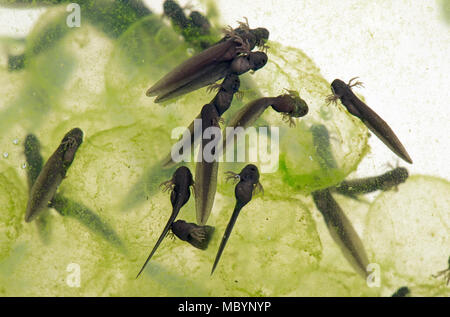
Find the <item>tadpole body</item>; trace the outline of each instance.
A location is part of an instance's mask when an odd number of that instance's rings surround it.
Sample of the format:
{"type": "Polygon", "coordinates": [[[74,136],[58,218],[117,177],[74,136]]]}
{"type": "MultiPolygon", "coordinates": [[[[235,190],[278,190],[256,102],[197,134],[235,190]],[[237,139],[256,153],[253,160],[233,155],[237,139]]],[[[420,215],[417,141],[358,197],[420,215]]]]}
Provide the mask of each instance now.
{"type": "Polygon", "coordinates": [[[298,93],[294,91],[288,91],[288,93],[273,97],[264,97],[254,100],[246,105],[237,112],[233,118],[231,118],[227,126],[231,127],[235,127],[239,126],[245,128],[251,126],[262,114],[270,105],[275,111],[284,115],[286,120],[291,124],[290,119],[302,117],[308,113],[309,109],[305,101],[301,99],[298,93]]]}
{"type": "Polygon", "coordinates": [[[58,187],[66,175],[68,169],[74,160],[76,152],[83,141],[83,134],[82,130],[78,128],[74,128],[65,135],[61,143],[53,154],[47,161],[39,174],[30,191],[30,197],[27,205],[26,212],[25,221],[29,222],[36,218],[40,213],[48,207],[49,202],[53,199],[58,187]]]}
{"type": "Polygon", "coordinates": [[[404,147],[395,134],[385,121],[362,101],[354,94],[351,88],[355,86],[362,85],[362,83],[358,82],[352,84],[353,79],[347,84],[340,79],[336,79],[331,83],[331,88],[333,95],[329,96],[327,100],[331,102],[340,99],[342,104],[345,106],[349,113],[358,118],[366,125],[368,129],[374,133],[388,148],[398,156],[412,165],[412,160],[404,147]]]}
{"type": "MultiPolygon", "coordinates": [[[[307,103],[301,98],[297,92],[288,89],[287,93],[274,97],[263,97],[252,101],[241,108],[229,121],[226,128],[231,128],[241,127],[245,129],[252,125],[262,114],[270,105],[276,112],[282,113],[284,121],[288,122],[291,127],[295,125],[293,118],[297,118],[305,116],[309,110],[307,103]]],[[[231,129],[226,133],[226,137],[224,138],[222,151],[224,152],[228,144],[234,137],[233,133],[236,132],[231,129]]]]}
{"type": "Polygon", "coordinates": [[[383,174],[377,176],[351,180],[345,180],[335,187],[333,190],[340,194],[354,198],[357,195],[370,193],[379,190],[385,191],[389,190],[398,185],[405,182],[409,176],[407,168],[402,167],[397,167],[383,174]]]}
{"type": "Polygon", "coordinates": [[[197,11],[193,11],[187,16],[184,11],[185,11],[176,1],[170,0],[166,0],[163,4],[163,10],[165,15],[170,19],[175,30],[179,31],[186,41],[189,43],[204,49],[210,46],[212,41],[209,39],[203,37],[211,34],[211,25],[207,18],[204,15],[197,11]]]}
{"type": "MultiPolygon", "coordinates": [[[[200,225],[205,225],[210,215],[213,205],[217,187],[217,183],[218,163],[216,149],[212,147],[210,152],[205,151],[207,144],[211,142],[208,146],[214,145],[215,148],[219,143],[221,139],[221,135],[212,135],[210,136],[212,140],[206,139],[205,135],[203,136],[199,154],[199,159],[196,164],[195,173],[195,198],[197,222],[200,225]],[[212,157],[206,157],[206,155],[210,155],[212,157]]],[[[211,127],[215,127],[219,128],[219,120],[220,118],[215,107],[211,104],[207,104],[202,109],[201,116],[203,132],[211,127]]]]}
{"type": "Polygon", "coordinates": [[[260,176],[258,170],[256,166],[252,164],[247,164],[239,174],[229,173],[232,174],[231,178],[240,179],[235,188],[235,192],[236,204],[229,222],[227,226],[220,245],[212,268],[211,275],[212,275],[216,268],[218,264],[225,247],[230,236],[233,228],[240,213],[243,207],[251,201],[254,191],[258,188],[263,189],[259,181],[260,176]]]}
{"type": "Polygon", "coordinates": [[[405,286],[403,286],[396,290],[397,291],[393,293],[391,297],[405,297],[409,296],[411,292],[409,288],[405,286]]]}
{"type": "Polygon", "coordinates": [[[169,231],[173,223],[178,215],[180,210],[188,201],[190,197],[190,187],[194,184],[190,170],[184,166],[180,166],[174,173],[172,179],[164,183],[167,188],[171,190],[170,197],[171,202],[172,206],[172,212],[170,217],[155,245],[138,274],[137,273],[136,279],[141,274],[152,257],[165,237],[169,231]]]}

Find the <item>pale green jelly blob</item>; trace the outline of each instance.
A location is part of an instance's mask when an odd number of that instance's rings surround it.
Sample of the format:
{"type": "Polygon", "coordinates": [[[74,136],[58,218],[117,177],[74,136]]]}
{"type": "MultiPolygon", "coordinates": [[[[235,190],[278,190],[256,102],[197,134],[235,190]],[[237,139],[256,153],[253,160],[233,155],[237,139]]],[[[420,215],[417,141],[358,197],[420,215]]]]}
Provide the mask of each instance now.
{"type": "Polygon", "coordinates": [[[434,289],[432,293],[441,296],[450,296],[450,290],[446,287],[443,279],[436,279],[430,276],[448,267],[450,237],[450,185],[448,181],[435,177],[417,175],[409,178],[406,183],[399,185],[398,192],[392,191],[381,193],[370,207],[366,217],[366,222],[363,241],[369,253],[371,261],[380,264],[382,284],[395,288],[405,285],[409,287],[416,296],[431,294],[426,289],[434,289]]]}
{"type": "MultiPolygon", "coordinates": [[[[169,170],[169,174],[157,181],[158,173],[149,179],[141,179],[148,167],[155,165],[165,153],[162,149],[169,148],[169,137],[168,132],[160,128],[150,128],[146,123],[138,122],[128,126],[120,126],[107,130],[102,131],[91,136],[86,136],[84,142],[77,152],[77,156],[68,173],[71,182],[64,182],[61,188],[66,195],[85,203],[91,202],[96,209],[103,209],[109,216],[121,206],[125,196],[133,184],[141,180],[142,186],[151,185],[152,188],[156,188],[155,193],[159,192],[158,186],[161,182],[170,178],[173,171],[169,170]]],[[[152,201],[154,197],[146,195],[144,190],[143,196],[135,198],[147,203],[145,209],[148,208],[148,202],[152,201]]],[[[155,172],[166,174],[161,168],[155,168],[155,172]]],[[[167,198],[163,200],[170,206],[170,202],[167,198]]],[[[169,209],[163,214],[169,215],[169,209]]],[[[131,206],[125,210],[133,208],[131,206]]],[[[121,215],[118,219],[125,216],[121,215]]]]}
{"type": "MultiPolygon", "coordinates": [[[[299,281],[304,271],[317,267],[321,256],[321,246],[316,233],[315,224],[301,200],[278,196],[265,196],[257,195],[241,211],[215,272],[207,283],[214,289],[211,295],[222,296],[283,296],[295,291],[299,286],[299,281]]],[[[223,195],[218,192],[209,223],[216,227],[215,235],[208,249],[201,260],[202,266],[199,276],[208,278],[216,254],[225,229],[229,221],[235,205],[234,195],[223,195]]],[[[230,183],[226,186],[234,188],[230,183]]]]}

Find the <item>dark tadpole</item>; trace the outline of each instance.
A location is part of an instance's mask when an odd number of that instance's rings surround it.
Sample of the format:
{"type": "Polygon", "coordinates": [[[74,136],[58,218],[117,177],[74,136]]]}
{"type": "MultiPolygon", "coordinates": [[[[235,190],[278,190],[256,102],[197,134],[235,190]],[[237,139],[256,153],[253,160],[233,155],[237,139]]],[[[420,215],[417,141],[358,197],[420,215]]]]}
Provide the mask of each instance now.
{"type": "Polygon", "coordinates": [[[201,225],[205,225],[210,215],[213,205],[217,187],[218,159],[218,154],[217,147],[220,143],[221,139],[221,132],[219,128],[219,122],[220,118],[214,105],[210,104],[206,104],[202,109],[201,113],[202,127],[202,142],[199,153],[199,158],[196,164],[195,175],[195,199],[197,223],[201,225]],[[207,129],[215,127],[219,135],[208,135],[205,133],[207,129]]]}
{"type": "Polygon", "coordinates": [[[8,70],[9,72],[22,70],[25,66],[25,55],[23,54],[19,54],[21,55],[8,55],[8,70]]]}
{"type": "Polygon", "coordinates": [[[239,127],[245,129],[252,125],[264,112],[269,106],[272,106],[273,110],[282,114],[284,121],[288,123],[291,127],[295,126],[294,118],[299,118],[305,116],[309,111],[307,103],[301,98],[297,92],[288,89],[287,94],[283,94],[276,97],[263,97],[252,101],[244,106],[238,111],[234,115],[229,121],[227,125],[227,133],[223,141],[222,152],[225,152],[227,146],[233,139],[238,129],[228,129],[229,128],[235,128],[239,127]]]}
{"type": "Polygon", "coordinates": [[[176,1],[170,0],[166,0],[163,4],[163,10],[165,15],[170,18],[174,26],[181,28],[179,29],[184,29],[190,27],[191,23],[190,19],[186,16],[183,9],[176,1]]]}
{"type": "Polygon", "coordinates": [[[378,190],[387,191],[397,186],[406,181],[409,175],[408,170],[403,167],[397,167],[381,175],[370,177],[358,179],[350,180],[345,180],[338,185],[334,188],[332,190],[339,194],[354,198],[358,195],[370,193],[378,190]]]}
{"type": "Polygon", "coordinates": [[[397,291],[393,293],[391,297],[405,297],[409,296],[411,292],[409,288],[405,286],[401,287],[397,290],[397,291]]]}
{"type": "Polygon", "coordinates": [[[166,0],[163,4],[163,10],[165,15],[171,20],[174,30],[179,32],[184,37],[185,41],[193,46],[201,49],[205,49],[214,44],[211,34],[211,25],[208,19],[198,11],[191,11],[190,15],[186,17],[185,11],[176,1],[170,0],[166,0]]]}
{"type": "Polygon", "coordinates": [[[213,274],[217,266],[235,224],[238,216],[243,207],[250,202],[255,191],[258,189],[262,190],[262,186],[259,182],[259,172],[256,166],[252,164],[247,164],[239,174],[235,174],[231,172],[228,173],[231,175],[229,178],[233,178],[239,181],[235,188],[235,194],[236,202],[235,207],[222,239],[212,268],[211,275],[213,274]]]}
{"type": "Polygon", "coordinates": [[[139,272],[136,277],[137,278],[139,277],[163,240],[169,231],[173,223],[178,215],[180,210],[188,201],[190,197],[190,186],[193,186],[194,184],[191,172],[187,167],[181,165],[174,173],[172,179],[162,184],[171,191],[170,196],[172,207],[172,212],[170,217],[168,221],[150,254],[139,272]]]}
{"type": "Polygon", "coordinates": [[[263,97],[252,101],[240,109],[229,121],[227,125],[229,127],[243,127],[244,129],[252,125],[262,114],[270,105],[276,112],[282,113],[284,119],[291,126],[295,126],[293,119],[305,116],[309,110],[307,103],[301,98],[297,92],[289,90],[288,93],[280,95],[276,97],[263,97]]]}
{"type": "Polygon", "coordinates": [[[330,102],[336,102],[339,98],[344,106],[345,106],[349,113],[358,118],[366,125],[368,129],[374,133],[388,148],[398,156],[412,165],[412,160],[406,150],[388,124],[370,108],[354,94],[351,88],[357,86],[362,86],[361,82],[352,82],[357,78],[352,78],[347,85],[341,79],[336,79],[332,82],[331,87],[333,94],[326,99],[330,102]]]}

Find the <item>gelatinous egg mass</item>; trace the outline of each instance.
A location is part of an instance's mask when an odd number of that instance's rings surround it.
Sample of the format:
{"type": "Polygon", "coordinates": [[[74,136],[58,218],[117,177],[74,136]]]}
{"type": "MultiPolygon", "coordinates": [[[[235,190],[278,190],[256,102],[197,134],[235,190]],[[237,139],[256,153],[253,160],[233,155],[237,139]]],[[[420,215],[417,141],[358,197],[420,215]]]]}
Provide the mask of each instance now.
{"type": "MultiPolygon", "coordinates": [[[[355,273],[345,260],[331,238],[310,196],[311,191],[336,185],[354,171],[369,150],[366,127],[339,107],[326,106],[325,97],[330,94],[329,83],[323,78],[314,60],[300,49],[269,41],[268,62],[261,70],[241,77],[242,99],[235,99],[224,117],[225,124],[245,104],[260,96],[278,96],[286,89],[297,91],[310,108],[306,117],[294,118],[295,127],[289,127],[280,114],[268,108],[254,126],[279,128],[279,140],[275,168],[271,173],[261,173],[260,181],[264,188],[264,195],[258,193],[241,212],[219,266],[211,278],[209,273],[223,232],[234,208],[234,184],[225,181],[225,171],[238,172],[246,162],[223,162],[219,167],[216,199],[207,225],[215,226],[215,233],[205,252],[177,239],[165,239],[140,279],[134,280],[172,211],[169,194],[161,191],[158,185],[170,178],[175,169],[161,169],[160,162],[170,151],[178,136],[172,136],[175,128],[187,126],[214,96],[204,88],[163,104],[156,104],[144,92],[165,74],[194,53],[193,45],[186,42],[160,14],[137,14],[120,7],[106,12],[113,12],[112,20],[105,18],[95,6],[78,29],[66,26],[66,6],[49,6],[34,26],[24,43],[0,38],[0,243],[0,296],[362,296],[376,296],[390,293],[404,285],[421,294],[444,295],[443,281],[429,277],[447,266],[449,235],[450,186],[444,179],[413,176],[395,191],[384,192],[371,204],[336,197],[363,240],[371,261],[379,264],[384,283],[381,288],[369,288],[365,280],[355,273]],[[24,221],[29,192],[27,177],[31,164],[26,163],[23,148],[27,134],[32,133],[39,139],[41,154],[45,162],[58,146],[63,135],[76,126],[84,131],[84,140],[58,192],[58,196],[40,218],[30,224],[24,221]],[[25,62],[12,71],[4,66],[14,48],[21,48],[25,62]]],[[[188,222],[195,222],[195,203],[192,196],[179,215],[188,222]]],[[[185,164],[194,172],[195,162],[185,164]]],[[[255,162],[262,171],[263,161],[255,162]]]]}

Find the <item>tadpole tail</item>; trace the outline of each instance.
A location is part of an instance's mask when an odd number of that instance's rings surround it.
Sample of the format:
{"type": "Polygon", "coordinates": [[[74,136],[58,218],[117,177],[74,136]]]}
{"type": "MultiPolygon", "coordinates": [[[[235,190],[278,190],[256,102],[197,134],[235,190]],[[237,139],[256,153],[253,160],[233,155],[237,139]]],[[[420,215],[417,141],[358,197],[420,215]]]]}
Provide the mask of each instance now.
{"type": "Polygon", "coordinates": [[[211,275],[213,274],[222,254],[233,228],[242,207],[237,202],[231,218],[228,224],[224,234],[220,245],[211,271],[211,275]]]}
{"type": "Polygon", "coordinates": [[[367,127],[373,133],[393,152],[402,159],[410,164],[413,163],[411,158],[401,142],[387,123],[374,111],[363,102],[357,98],[352,100],[354,108],[356,108],[359,114],[357,115],[367,127]]]}
{"type": "Polygon", "coordinates": [[[370,122],[366,120],[363,120],[364,124],[393,152],[399,157],[408,163],[413,165],[413,161],[406,150],[395,134],[389,126],[383,121],[377,121],[375,126],[374,122],[370,122]]]}
{"type": "Polygon", "coordinates": [[[200,225],[206,225],[208,219],[211,213],[214,203],[214,198],[216,193],[217,185],[217,177],[219,165],[219,162],[215,161],[211,162],[207,162],[201,161],[196,164],[195,177],[195,194],[196,216],[197,223],[200,225]]]}
{"type": "Polygon", "coordinates": [[[359,273],[364,278],[366,278],[367,274],[366,268],[369,263],[363,244],[348,218],[334,199],[331,194],[329,188],[312,192],[313,199],[316,206],[323,216],[327,227],[332,238],[341,250],[344,256],[357,273],[359,273]]]}
{"type": "Polygon", "coordinates": [[[41,171],[43,167],[43,159],[40,153],[40,144],[38,138],[33,134],[27,134],[24,144],[24,152],[26,159],[27,164],[27,168],[28,188],[30,192],[33,185],[41,171]]]}
{"type": "MultiPolygon", "coordinates": [[[[173,212],[166,225],[163,231],[155,245],[143,266],[137,275],[136,280],[144,270],[146,266],[154,254],[161,243],[162,242],[169,231],[173,222],[174,222],[178,214],[178,212],[173,212]]],[[[176,210],[175,208],[174,211],[176,210]]]]}

